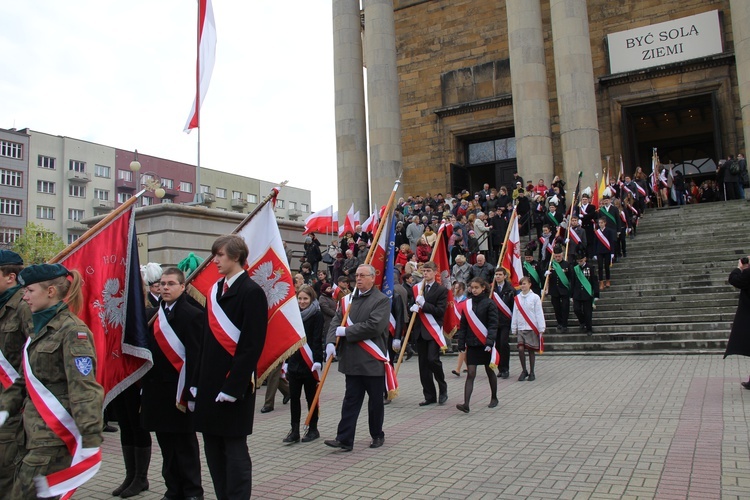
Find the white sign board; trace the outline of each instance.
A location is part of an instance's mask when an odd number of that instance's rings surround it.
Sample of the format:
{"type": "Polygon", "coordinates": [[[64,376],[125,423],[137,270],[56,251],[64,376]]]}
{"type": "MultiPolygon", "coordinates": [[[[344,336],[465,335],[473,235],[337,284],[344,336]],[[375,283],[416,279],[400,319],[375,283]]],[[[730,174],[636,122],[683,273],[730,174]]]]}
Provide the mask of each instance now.
{"type": "Polygon", "coordinates": [[[718,9],[708,12],[661,23],[607,35],[609,52],[610,70],[612,74],[631,71],[703,57],[723,52],[722,41],[718,9]]]}

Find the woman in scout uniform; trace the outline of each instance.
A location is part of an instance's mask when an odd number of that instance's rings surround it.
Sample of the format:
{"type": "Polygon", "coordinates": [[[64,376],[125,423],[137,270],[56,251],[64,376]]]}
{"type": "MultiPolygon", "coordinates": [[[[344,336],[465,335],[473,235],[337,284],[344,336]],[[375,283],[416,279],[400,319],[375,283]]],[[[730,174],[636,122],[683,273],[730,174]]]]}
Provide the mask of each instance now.
{"type": "Polygon", "coordinates": [[[490,287],[482,278],[473,278],[469,283],[470,296],[462,304],[463,312],[457,338],[459,351],[466,351],[466,360],[468,371],[464,389],[464,404],[456,404],[456,408],[465,413],[470,411],[469,404],[473,388],[478,365],[484,365],[489,381],[491,392],[490,408],[496,407],[498,403],[497,394],[497,377],[491,364],[499,364],[499,356],[494,347],[498,326],[498,310],[494,303],[489,299],[488,294],[490,287]]]}
{"type": "Polygon", "coordinates": [[[96,356],[92,333],[75,314],[82,306],[81,275],[75,270],[70,272],[60,264],[42,264],[27,267],[19,274],[19,283],[26,287],[24,298],[32,313],[33,329],[24,348],[24,369],[19,378],[0,398],[0,425],[11,414],[23,413],[26,452],[18,469],[11,498],[55,497],[81,486],[97,471],[101,461],[100,446],[101,442],[103,389],[96,380],[96,356]]]}

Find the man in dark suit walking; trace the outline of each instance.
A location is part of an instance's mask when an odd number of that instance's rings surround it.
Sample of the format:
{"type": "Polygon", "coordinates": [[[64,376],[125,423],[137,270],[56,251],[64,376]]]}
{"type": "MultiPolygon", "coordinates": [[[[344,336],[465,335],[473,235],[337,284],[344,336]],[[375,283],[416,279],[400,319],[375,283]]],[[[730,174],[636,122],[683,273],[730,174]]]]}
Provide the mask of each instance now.
{"type": "Polygon", "coordinates": [[[200,341],[203,334],[204,312],[186,301],[184,273],[173,266],[164,271],[160,279],[161,301],[159,307],[147,310],[147,317],[158,315],[148,336],[149,346],[155,364],[142,378],[141,411],[141,424],[146,431],[155,431],[163,459],[162,475],[167,489],[164,498],[194,500],[203,498],[199,445],[193,426],[192,413],[186,412],[187,383],[200,355],[200,341]]]}
{"type": "Polygon", "coordinates": [[[252,433],[255,401],[256,369],[266,337],[268,309],[266,296],[262,288],[252,280],[244,270],[248,254],[248,247],[240,236],[227,235],[217,238],[212,247],[213,261],[223,278],[214,285],[208,297],[200,364],[195,374],[195,428],[203,434],[206,459],[218,499],[244,500],[250,498],[252,487],[252,465],[247,446],[247,436],[252,433]]]}
{"type": "Polygon", "coordinates": [[[423,281],[413,287],[414,295],[414,301],[410,308],[411,312],[417,313],[418,317],[414,324],[412,335],[416,336],[418,352],[420,378],[425,399],[419,405],[424,406],[436,403],[444,404],[448,399],[446,382],[440,357],[440,350],[447,345],[442,330],[443,320],[447,306],[448,290],[435,281],[437,267],[434,262],[426,262],[423,267],[423,281]],[[439,392],[435,388],[433,377],[437,383],[439,392]]]}

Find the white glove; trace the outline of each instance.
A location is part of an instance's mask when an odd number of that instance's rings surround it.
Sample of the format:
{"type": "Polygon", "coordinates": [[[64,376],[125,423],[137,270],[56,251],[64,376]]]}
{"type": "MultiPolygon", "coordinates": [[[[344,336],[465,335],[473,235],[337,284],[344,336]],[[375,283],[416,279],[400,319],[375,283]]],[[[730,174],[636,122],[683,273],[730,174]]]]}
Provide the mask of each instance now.
{"type": "Polygon", "coordinates": [[[336,329],[336,336],[339,337],[345,337],[346,335],[346,327],[340,326],[339,325],[336,329]]]}
{"type": "Polygon", "coordinates": [[[399,352],[401,349],[402,344],[400,339],[394,339],[393,344],[392,342],[392,347],[395,352],[399,352]]]}
{"type": "Polygon", "coordinates": [[[190,387],[189,390],[190,394],[194,397],[197,397],[197,387],[190,387]]]}
{"type": "Polygon", "coordinates": [[[420,295],[415,298],[415,302],[420,306],[418,307],[423,307],[425,303],[425,301],[424,296],[423,296],[420,295]]]}
{"type": "Polygon", "coordinates": [[[417,313],[419,312],[420,308],[418,304],[411,305],[410,312],[417,313]]]}
{"type": "Polygon", "coordinates": [[[286,374],[287,376],[288,367],[288,363],[284,362],[282,365],[281,374],[280,373],[280,378],[285,380],[287,379],[286,374]]]}
{"type": "Polygon", "coordinates": [[[569,238],[566,238],[564,242],[566,245],[569,244],[569,238]]]}
{"type": "Polygon", "coordinates": [[[315,372],[315,371],[320,372],[322,368],[322,367],[321,363],[317,362],[314,362],[311,369],[315,372]]]}
{"type": "Polygon", "coordinates": [[[220,392],[217,396],[215,400],[215,402],[228,402],[232,403],[236,401],[237,398],[229,395],[222,392],[220,392]]]}
{"type": "Polygon", "coordinates": [[[552,271],[548,270],[546,271],[545,272],[545,276],[548,276],[552,273],[550,272],[552,271]]]}
{"type": "Polygon", "coordinates": [[[614,261],[615,255],[616,254],[611,254],[611,261],[614,261]]]}
{"type": "Polygon", "coordinates": [[[328,359],[334,356],[335,356],[336,351],[335,346],[333,343],[329,343],[326,347],[326,358],[328,359]]]}
{"type": "Polygon", "coordinates": [[[194,412],[195,410],[195,402],[193,401],[188,401],[187,404],[187,408],[190,412],[194,412]]]}
{"type": "Polygon", "coordinates": [[[486,346],[484,350],[486,352],[490,352],[492,351],[492,347],[490,346],[486,346]]]}
{"type": "Polygon", "coordinates": [[[0,411],[0,427],[2,427],[9,417],[9,412],[5,411],[0,411]]]}

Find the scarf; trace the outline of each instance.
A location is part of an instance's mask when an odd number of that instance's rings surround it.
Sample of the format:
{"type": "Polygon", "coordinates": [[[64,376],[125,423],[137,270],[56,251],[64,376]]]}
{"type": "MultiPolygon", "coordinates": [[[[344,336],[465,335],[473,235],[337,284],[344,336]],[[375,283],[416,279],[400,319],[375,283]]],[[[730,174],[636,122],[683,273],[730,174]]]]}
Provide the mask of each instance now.
{"type": "Polygon", "coordinates": [[[313,300],[308,307],[300,311],[303,322],[307,320],[307,319],[315,314],[320,311],[319,303],[317,299],[313,300]]]}
{"type": "Polygon", "coordinates": [[[10,288],[1,294],[0,295],[0,308],[4,307],[6,304],[15,293],[17,290],[21,288],[22,287],[18,284],[10,288]]]}
{"type": "Polygon", "coordinates": [[[66,303],[61,301],[55,305],[43,310],[32,313],[32,318],[34,329],[34,333],[38,334],[44,326],[46,326],[53,317],[57,315],[57,313],[65,309],[68,307],[66,303]]]}

